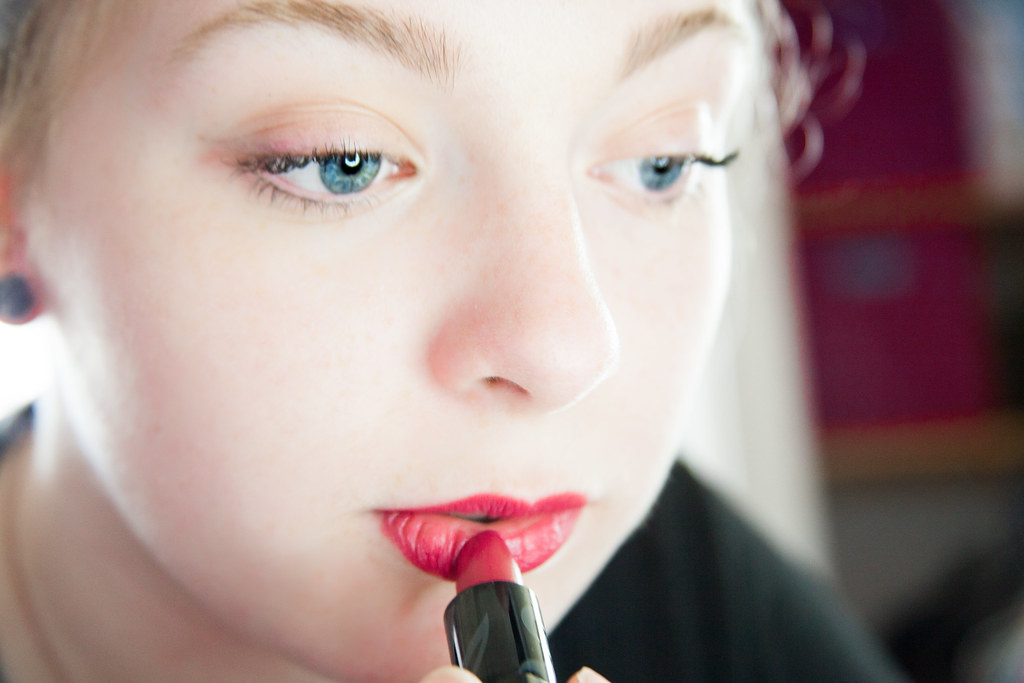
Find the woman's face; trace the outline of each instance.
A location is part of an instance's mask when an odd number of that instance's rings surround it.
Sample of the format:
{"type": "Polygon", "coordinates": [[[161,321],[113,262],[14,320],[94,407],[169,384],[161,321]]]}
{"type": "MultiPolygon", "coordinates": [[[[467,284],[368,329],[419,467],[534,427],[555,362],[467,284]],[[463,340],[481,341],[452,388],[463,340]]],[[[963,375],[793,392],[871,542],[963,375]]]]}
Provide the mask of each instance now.
{"type": "Polygon", "coordinates": [[[152,0],[88,69],[57,120],[24,212],[30,258],[38,269],[57,332],[59,394],[78,446],[143,549],[200,604],[232,628],[325,673],[348,679],[386,672],[400,678],[447,661],[441,616],[454,587],[441,577],[464,538],[487,527],[504,535],[524,564],[550,624],[560,619],[647,510],[675,456],[684,404],[713,333],[729,272],[728,169],[713,166],[740,146],[731,126],[750,98],[750,8],[743,2],[700,0],[599,1],[380,0],[345,6],[307,1],[152,0]],[[533,509],[509,501],[550,501],[533,509]]]}

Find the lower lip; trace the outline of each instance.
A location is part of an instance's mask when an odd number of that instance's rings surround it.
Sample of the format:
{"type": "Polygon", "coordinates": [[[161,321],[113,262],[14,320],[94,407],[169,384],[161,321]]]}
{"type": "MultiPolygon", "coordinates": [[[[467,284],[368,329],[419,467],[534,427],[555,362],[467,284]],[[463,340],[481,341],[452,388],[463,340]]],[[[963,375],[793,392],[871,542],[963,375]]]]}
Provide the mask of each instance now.
{"type": "MultiPolygon", "coordinates": [[[[455,580],[455,559],[464,544],[472,537],[485,530],[490,530],[499,534],[522,571],[526,572],[543,564],[566,542],[574,527],[585,501],[574,496],[572,505],[559,510],[523,514],[490,523],[474,522],[438,512],[420,510],[388,511],[381,512],[381,527],[384,534],[401,552],[408,561],[423,572],[448,580],[455,580]]],[[[536,508],[545,507],[541,502],[536,508]]]]}

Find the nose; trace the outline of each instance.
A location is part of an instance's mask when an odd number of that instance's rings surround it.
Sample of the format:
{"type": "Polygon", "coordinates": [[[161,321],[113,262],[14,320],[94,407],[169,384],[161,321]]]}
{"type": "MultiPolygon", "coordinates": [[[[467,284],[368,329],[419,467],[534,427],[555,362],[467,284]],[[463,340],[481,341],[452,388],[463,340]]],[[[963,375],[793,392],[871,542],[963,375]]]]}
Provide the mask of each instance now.
{"type": "Polygon", "coordinates": [[[608,308],[601,295],[586,250],[578,212],[569,192],[556,193],[549,186],[544,192],[550,199],[524,203],[524,190],[494,210],[481,210],[475,229],[466,232],[469,243],[457,252],[468,264],[466,279],[460,283],[461,292],[431,342],[429,363],[434,377],[446,390],[464,400],[531,411],[552,412],[569,407],[582,399],[614,371],[619,361],[619,336],[608,308]]]}

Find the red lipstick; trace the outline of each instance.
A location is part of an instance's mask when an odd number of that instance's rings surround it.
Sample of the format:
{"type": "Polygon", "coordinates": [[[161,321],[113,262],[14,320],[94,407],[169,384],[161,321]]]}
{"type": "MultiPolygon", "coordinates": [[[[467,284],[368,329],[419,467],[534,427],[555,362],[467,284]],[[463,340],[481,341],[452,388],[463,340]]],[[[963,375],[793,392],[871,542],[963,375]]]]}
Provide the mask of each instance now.
{"type": "Polygon", "coordinates": [[[460,593],[474,585],[495,581],[502,581],[522,584],[522,575],[511,553],[499,535],[492,531],[485,531],[471,538],[463,547],[456,560],[456,592],[460,593]]]}
{"type": "Polygon", "coordinates": [[[473,673],[485,683],[557,683],[538,602],[535,594],[521,583],[521,574],[512,554],[497,532],[485,531],[470,539],[464,544],[455,561],[456,596],[445,609],[444,622],[452,663],[473,673]]]}

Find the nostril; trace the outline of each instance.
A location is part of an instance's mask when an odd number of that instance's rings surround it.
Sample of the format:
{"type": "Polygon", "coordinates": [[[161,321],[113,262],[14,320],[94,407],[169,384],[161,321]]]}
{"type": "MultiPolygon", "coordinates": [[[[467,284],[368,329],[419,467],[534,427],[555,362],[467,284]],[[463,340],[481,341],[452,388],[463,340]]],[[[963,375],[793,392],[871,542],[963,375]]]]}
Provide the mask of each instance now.
{"type": "Polygon", "coordinates": [[[484,377],[484,381],[488,386],[498,388],[505,388],[515,393],[528,394],[527,390],[518,384],[502,377],[494,376],[484,377]]]}

